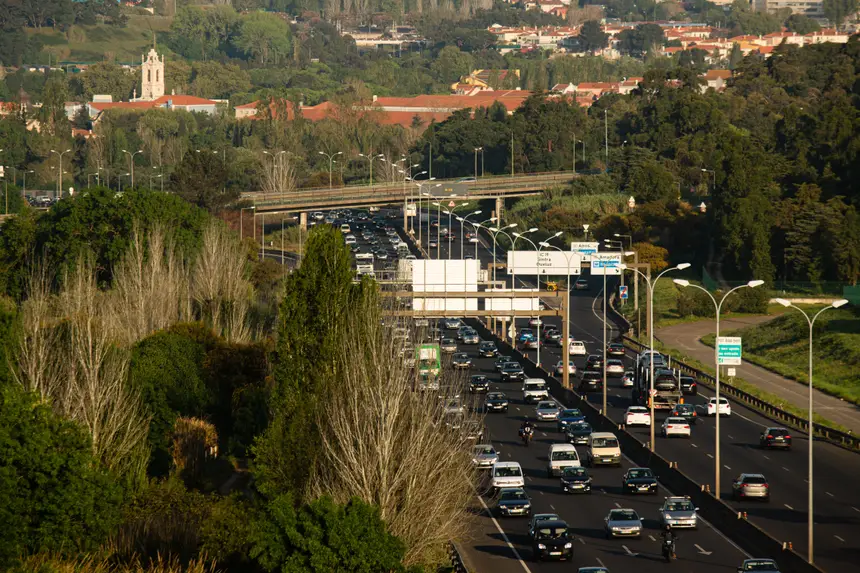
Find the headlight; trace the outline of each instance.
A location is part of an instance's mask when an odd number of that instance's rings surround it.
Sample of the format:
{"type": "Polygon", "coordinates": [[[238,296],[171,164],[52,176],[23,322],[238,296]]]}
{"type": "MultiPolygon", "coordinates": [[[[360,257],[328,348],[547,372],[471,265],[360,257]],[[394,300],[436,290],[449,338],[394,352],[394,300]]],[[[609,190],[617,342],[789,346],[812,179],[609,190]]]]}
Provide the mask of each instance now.
{"type": "Polygon", "coordinates": [[[668,514],[664,514],[664,518],[665,520],[669,520],[671,519],[671,515],[667,513],[668,514]]]}
{"type": "Polygon", "coordinates": [[[547,547],[543,544],[538,544],[538,549],[543,550],[547,549],[545,548],[547,547]]]}
{"type": "Polygon", "coordinates": [[[530,509],[530,505],[528,504],[527,504],[523,506],[523,509],[530,509]]]}
{"type": "Polygon", "coordinates": [[[572,543],[569,542],[564,545],[565,550],[566,549],[568,549],[572,548],[572,543]]]}

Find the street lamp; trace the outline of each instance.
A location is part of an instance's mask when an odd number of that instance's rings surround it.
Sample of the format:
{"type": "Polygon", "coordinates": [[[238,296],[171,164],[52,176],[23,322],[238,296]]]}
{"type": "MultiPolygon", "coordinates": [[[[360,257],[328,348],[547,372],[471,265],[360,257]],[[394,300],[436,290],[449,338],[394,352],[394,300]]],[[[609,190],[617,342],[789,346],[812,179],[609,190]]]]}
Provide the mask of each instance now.
{"type": "MultiPolygon", "coordinates": [[[[464,222],[468,222],[468,218],[471,216],[482,214],[482,210],[477,210],[463,217],[457,217],[457,219],[461,224],[461,244],[460,257],[464,259],[464,222]]],[[[477,261],[477,255],[476,258],[477,261]]]]}
{"type": "MultiPolygon", "coordinates": [[[[570,327],[571,285],[570,276],[571,278],[570,266],[574,257],[579,256],[578,253],[564,250],[547,242],[541,242],[540,245],[545,248],[552,248],[557,250],[563,254],[567,262],[567,284],[566,292],[567,299],[565,305],[566,309],[565,323],[564,327],[565,329],[562,346],[563,374],[562,380],[564,388],[570,388],[569,372],[570,354],[569,356],[570,340],[570,327]]],[[[555,235],[559,236],[560,233],[555,235]]]]}
{"type": "Polygon", "coordinates": [[[482,165],[483,163],[483,152],[484,148],[482,147],[474,147],[474,167],[475,179],[477,183],[478,177],[478,152],[481,152],[482,156],[482,165]]]}
{"type": "Polygon", "coordinates": [[[716,318],[715,356],[716,378],[716,384],[715,429],[716,433],[715,464],[715,497],[720,500],[720,475],[721,471],[720,460],[720,377],[719,354],[720,316],[721,308],[723,303],[730,294],[739,289],[747,287],[754,288],[764,284],[764,280],[752,280],[743,285],[740,285],[728,291],[718,303],[713,295],[706,289],[698,285],[692,284],[688,281],[683,279],[674,279],[674,283],[680,286],[685,287],[691,286],[705,292],[711,299],[715,306],[716,318]]]}
{"type": "MultiPolygon", "coordinates": [[[[514,238],[511,247],[511,261],[513,262],[513,257],[515,257],[516,245],[517,240],[521,238],[528,240],[525,236],[527,234],[536,232],[539,228],[533,227],[520,233],[514,232],[512,234],[514,238]]],[[[516,266],[512,265],[511,273],[512,275],[512,296],[511,300],[512,316],[512,327],[515,323],[515,316],[513,313],[516,309],[514,308],[515,302],[515,297],[513,296],[516,292],[516,266]]],[[[513,336],[512,337],[512,346],[517,347],[513,336]]]]}
{"type": "Polygon", "coordinates": [[[318,151],[319,154],[324,156],[329,159],[329,189],[332,189],[332,176],[334,157],[338,156],[343,154],[343,152],[338,152],[333,154],[329,154],[322,151],[318,151]]]}
{"type": "MultiPolygon", "coordinates": [[[[240,209],[240,239],[242,240],[244,239],[243,226],[243,211],[246,210],[255,210],[256,206],[251,206],[249,207],[240,209]]],[[[255,224],[254,226],[254,233],[255,231],[255,224]]]]}
{"type": "MultiPolygon", "coordinates": [[[[653,280],[648,276],[640,271],[636,268],[630,268],[625,264],[621,264],[622,274],[624,270],[630,270],[643,278],[648,289],[648,316],[649,324],[648,328],[649,336],[649,396],[648,400],[649,404],[651,420],[650,437],[650,451],[655,452],[655,421],[654,402],[652,394],[654,390],[654,336],[653,315],[654,291],[657,281],[665,274],[671,271],[678,270],[684,270],[690,267],[691,263],[680,263],[677,265],[666,269],[657,275],[653,280]]],[[[639,373],[637,367],[637,378],[639,373]]],[[[641,384],[639,390],[641,394],[641,384]]]]}
{"type": "Polygon", "coordinates": [[[23,176],[23,186],[22,195],[26,195],[26,174],[29,173],[35,173],[35,171],[33,170],[24,170],[23,172],[22,170],[23,176]]]}
{"type": "MultiPolygon", "coordinates": [[[[448,227],[447,229],[448,233],[447,238],[448,248],[447,246],[448,254],[448,260],[452,259],[451,258],[452,250],[452,238],[451,240],[452,227],[451,218],[453,213],[453,209],[457,207],[455,203],[453,207],[449,205],[449,210],[444,211],[448,216],[448,227]]],[[[441,248],[440,247],[441,241],[438,240],[440,231],[438,226],[437,228],[437,249],[441,248]]],[[[469,201],[465,201],[458,206],[465,206],[469,205],[469,201]]],[[[437,253],[437,258],[440,258],[438,254],[437,253]]],[[[454,203],[453,199],[450,203],[454,203]]]]}
{"type": "Polygon", "coordinates": [[[808,465],[808,562],[812,565],[814,556],[813,549],[814,538],[813,533],[814,524],[813,513],[813,454],[814,432],[813,405],[813,328],[816,319],[826,310],[839,308],[850,302],[845,299],[836,300],[816,313],[811,319],[806,312],[785,299],[777,298],[776,302],[785,307],[790,307],[800,312],[807,321],[809,328],[808,363],[808,428],[809,442],[808,465]]]}
{"type": "MultiPolygon", "coordinates": [[[[506,235],[510,241],[512,237],[504,230],[509,229],[517,228],[517,223],[512,223],[501,228],[491,227],[487,230],[490,232],[493,241],[492,272],[492,280],[494,289],[495,289],[496,279],[496,271],[497,259],[496,255],[497,239],[498,234],[506,235]]],[[[494,334],[496,331],[495,318],[494,316],[493,330],[494,334]]],[[[504,332],[503,337],[504,339],[504,332]]]]}
{"type": "Polygon", "coordinates": [[[475,231],[475,259],[478,260],[478,247],[480,242],[479,237],[478,229],[481,228],[488,230],[484,225],[487,223],[496,222],[498,218],[492,217],[488,219],[479,223],[468,221],[469,224],[472,225],[475,231]]]}
{"type": "Polygon", "coordinates": [[[62,157],[67,153],[71,152],[71,148],[61,152],[52,149],[50,152],[58,155],[59,161],[58,173],[57,192],[57,198],[58,200],[61,193],[62,185],[62,176],[63,172],[62,161],[62,157]]]}
{"type": "Polygon", "coordinates": [[[371,190],[373,187],[373,169],[372,167],[374,159],[381,159],[379,158],[385,159],[383,154],[372,155],[374,154],[366,155],[359,152],[358,156],[367,159],[369,162],[369,178],[371,190]]]}
{"type": "MultiPolygon", "coordinates": [[[[123,149],[122,152],[128,154],[130,159],[130,166],[131,184],[132,190],[134,187],[134,157],[135,155],[143,153],[143,151],[139,150],[132,153],[127,151],[128,150],[123,149]]],[[[196,151],[199,152],[199,150],[196,151]]]]}

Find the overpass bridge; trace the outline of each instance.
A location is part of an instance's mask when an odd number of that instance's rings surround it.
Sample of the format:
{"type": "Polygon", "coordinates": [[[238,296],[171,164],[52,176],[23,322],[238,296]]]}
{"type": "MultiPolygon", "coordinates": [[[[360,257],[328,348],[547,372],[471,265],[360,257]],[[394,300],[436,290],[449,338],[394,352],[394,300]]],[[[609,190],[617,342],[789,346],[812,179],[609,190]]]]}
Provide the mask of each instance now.
{"type": "Polygon", "coordinates": [[[429,193],[438,198],[446,198],[455,194],[458,198],[483,199],[496,199],[499,208],[505,198],[541,194],[545,189],[559,185],[566,185],[580,175],[570,171],[560,171],[545,173],[535,173],[512,176],[500,176],[483,177],[471,182],[453,179],[443,180],[385,183],[372,186],[362,185],[333,188],[298,189],[288,193],[244,193],[241,198],[253,203],[257,214],[286,211],[304,211],[367,207],[406,203],[411,198],[418,198],[420,193],[429,193]]]}

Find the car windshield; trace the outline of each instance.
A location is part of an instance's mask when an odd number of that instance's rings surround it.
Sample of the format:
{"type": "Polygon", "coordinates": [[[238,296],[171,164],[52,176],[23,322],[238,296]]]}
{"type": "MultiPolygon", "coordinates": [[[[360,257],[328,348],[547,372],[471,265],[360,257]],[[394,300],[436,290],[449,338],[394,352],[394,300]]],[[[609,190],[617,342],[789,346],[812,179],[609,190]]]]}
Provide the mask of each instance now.
{"type": "Polygon", "coordinates": [[[647,478],[654,477],[650,469],[633,469],[628,472],[629,478],[647,478]]]}
{"type": "Polygon", "coordinates": [[[671,501],[667,503],[666,511],[693,511],[694,509],[692,502],[684,500],[686,501],[671,501]]]}
{"type": "Polygon", "coordinates": [[[507,362],[509,363],[505,363],[504,368],[507,369],[519,369],[520,367],[519,363],[513,362],[507,362]]]}
{"type": "Polygon", "coordinates": [[[614,448],[618,447],[618,442],[616,438],[613,437],[609,438],[599,437],[593,439],[592,444],[593,447],[599,447],[614,448]]]}
{"type": "Polygon", "coordinates": [[[694,406],[689,404],[685,404],[683,405],[679,405],[675,407],[675,411],[680,414],[688,413],[694,411],[694,406]]]}
{"type": "Polygon", "coordinates": [[[635,511],[629,510],[614,510],[610,512],[610,521],[637,521],[639,518],[635,511]]]}
{"type": "Polygon", "coordinates": [[[468,354],[462,353],[457,353],[459,354],[455,354],[455,358],[458,359],[468,359],[468,354]]]}
{"type": "Polygon", "coordinates": [[[776,564],[770,560],[762,560],[760,561],[748,561],[744,563],[743,571],[768,571],[773,572],[778,571],[776,564]]]}
{"type": "Polygon", "coordinates": [[[523,491],[506,491],[501,493],[500,498],[502,500],[506,500],[523,501],[528,500],[527,494],[523,491]]]}
{"type": "Polygon", "coordinates": [[[444,344],[449,345],[454,343],[453,339],[447,338],[443,338],[442,340],[442,344],[444,344]]]}
{"type": "Polygon", "coordinates": [[[769,435],[776,436],[785,436],[790,435],[788,431],[784,429],[770,429],[768,432],[769,435]]]}
{"type": "Polygon", "coordinates": [[[681,418],[667,418],[666,423],[669,424],[686,424],[686,420],[685,420],[681,418]]]}
{"type": "Polygon", "coordinates": [[[521,477],[521,472],[518,467],[497,467],[495,470],[495,477],[521,477]]]}
{"type": "Polygon", "coordinates": [[[568,531],[566,527],[542,527],[538,529],[536,533],[536,537],[540,539],[557,539],[566,538],[568,535],[568,531]]]}
{"type": "Polygon", "coordinates": [[[569,426],[569,429],[573,431],[591,431],[591,428],[589,424],[585,423],[576,423],[569,426]]]}
{"type": "Polygon", "coordinates": [[[503,400],[505,399],[505,395],[501,393],[492,393],[487,396],[487,399],[492,400],[503,400]]]}
{"type": "Polygon", "coordinates": [[[582,417],[581,411],[577,409],[566,409],[561,412],[561,417],[566,418],[571,418],[582,417]]]}
{"type": "Polygon", "coordinates": [[[571,451],[557,451],[552,453],[552,461],[574,461],[578,459],[577,455],[575,451],[569,450],[571,451]]]}
{"type": "Polygon", "coordinates": [[[542,402],[538,405],[537,409],[542,410],[557,410],[557,409],[556,405],[552,402],[542,402]]]}
{"type": "Polygon", "coordinates": [[[476,450],[476,454],[494,454],[495,452],[494,448],[491,446],[479,446],[474,450],[476,450]]]}
{"type": "Polygon", "coordinates": [[[546,387],[544,383],[531,383],[526,385],[526,390],[529,391],[537,391],[546,389],[546,387]]]}
{"type": "Polygon", "coordinates": [[[566,477],[587,477],[587,472],[584,468],[578,467],[568,467],[564,469],[563,476],[566,477]]]}
{"type": "Polygon", "coordinates": [[[628,410],[629,413],[637,413],[635,414],[644,413],[648,413],[648,409],[644,407],[630,407],[628,410]]]}

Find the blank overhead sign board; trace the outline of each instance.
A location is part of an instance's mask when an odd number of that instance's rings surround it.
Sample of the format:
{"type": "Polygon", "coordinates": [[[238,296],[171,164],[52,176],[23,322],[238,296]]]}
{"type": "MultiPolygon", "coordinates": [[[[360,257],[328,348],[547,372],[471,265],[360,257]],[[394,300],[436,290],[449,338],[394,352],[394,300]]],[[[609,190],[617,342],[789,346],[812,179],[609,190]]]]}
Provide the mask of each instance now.
{"type": "Polygon", "coordinates": [[[580,275],[581,258],[578,253],[550,250],[552,251],[541,251],[520,250],[507,252],[507,264],[508,274],[535,275],[580,275]]]}

